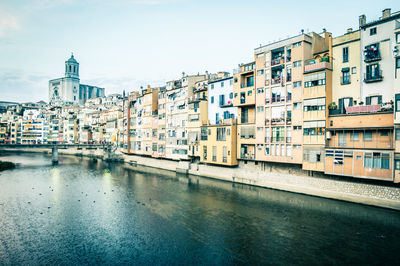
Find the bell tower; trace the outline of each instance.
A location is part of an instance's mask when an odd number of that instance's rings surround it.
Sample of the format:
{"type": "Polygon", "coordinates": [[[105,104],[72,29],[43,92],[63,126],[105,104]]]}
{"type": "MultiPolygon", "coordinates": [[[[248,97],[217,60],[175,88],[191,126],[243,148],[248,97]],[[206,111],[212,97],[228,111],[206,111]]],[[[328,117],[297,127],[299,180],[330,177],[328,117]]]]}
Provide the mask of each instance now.
{"type": "Polygon", "coordinates": [[[72,53],[71,52],[71,57],[66,61],[65,62],[65,77],[79,78],[79,64],[75,59],[72,53]]]}

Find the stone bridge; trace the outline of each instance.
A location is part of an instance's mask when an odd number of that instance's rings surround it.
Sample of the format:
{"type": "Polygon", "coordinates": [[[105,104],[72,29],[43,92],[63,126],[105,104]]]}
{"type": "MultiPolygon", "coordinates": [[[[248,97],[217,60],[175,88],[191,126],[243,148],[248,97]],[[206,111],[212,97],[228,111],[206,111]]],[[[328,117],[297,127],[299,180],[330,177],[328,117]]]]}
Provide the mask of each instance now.
{"type": "Polygon", "coordinates": [[[58,149],[67,149],[71,148],[86,149],[103,149],[104,153],[106,156],[106,160],[111,158],[111,156],[115,151],[115,147],[111,144],[0,144],[0,150],[3,149],[11,149],[16,150],[21,149],[51,149],[52,151],[52,162],[55,164],[59,163],[58,162],[58,149]]]}

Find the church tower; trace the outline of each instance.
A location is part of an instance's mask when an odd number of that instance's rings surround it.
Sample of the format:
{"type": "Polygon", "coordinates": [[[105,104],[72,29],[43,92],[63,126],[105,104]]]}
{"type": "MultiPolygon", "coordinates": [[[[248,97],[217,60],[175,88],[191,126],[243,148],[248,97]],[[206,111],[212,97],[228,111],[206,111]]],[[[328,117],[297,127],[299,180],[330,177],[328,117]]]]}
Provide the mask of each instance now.
{"type": "Polygon", "coordinates": [[[79,64],[75,59],[72,53],[71,56],[66,62],[65,60],[65,77],[78,78],[79,78],[79,64]]]}

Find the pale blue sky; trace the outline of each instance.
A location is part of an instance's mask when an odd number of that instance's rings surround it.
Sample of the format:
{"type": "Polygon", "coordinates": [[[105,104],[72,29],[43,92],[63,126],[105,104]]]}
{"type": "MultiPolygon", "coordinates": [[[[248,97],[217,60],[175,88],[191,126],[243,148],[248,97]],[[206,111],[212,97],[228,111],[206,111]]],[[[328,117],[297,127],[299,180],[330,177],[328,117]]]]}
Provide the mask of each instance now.
{"type": "Polygon", "coordinates": [[[196,74],[200,72],[232,71],[239,63],[252,61],[254,48],[261,44],[298,34],[301,29],[318,32],[325,28],[336,36],[344,33],[348,27],[358,28],[358,16],[365,13],[368,21],[378,19],[383,8],[392,8],[392,12],[400,10],[399,0],[361,1],[345,1],[341,0],[329,1],[251,1],[135,0],[0,0],[0,100],[13,101],[27,101],[48,100],[48,80],[64,76],[64,62],[73,52],[80,65],[80,73],[81,83],[106,87],[106,94],[135,90],[148,84],[157,86],[168,80],[179,78],[183,71],[189,74],[196,74]]]}

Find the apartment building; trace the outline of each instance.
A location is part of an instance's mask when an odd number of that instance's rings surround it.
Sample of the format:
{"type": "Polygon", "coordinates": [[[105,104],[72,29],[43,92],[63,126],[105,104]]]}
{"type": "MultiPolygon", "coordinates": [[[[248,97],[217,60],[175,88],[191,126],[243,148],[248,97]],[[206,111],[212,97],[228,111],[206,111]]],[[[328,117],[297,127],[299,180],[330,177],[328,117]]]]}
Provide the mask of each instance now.
{"type": "Polygon", "coordinates": [[[400,32],[400,28],[395,19],[400,18],[400,14],[391,14],[389,9],[385,9],[380,20],[367,23],[365,15],[360,15],[360,30],[353,32],[349,31],[345,35],[335,38],[333,42],[334,55],[333,88],[332,103],[329,107],[329,116],[327,120],[327,133],[325,167],[325,173],[330,174],[392,181],[396,181],[395,159],[396,137],[394,133],[394,124],[396,120],[393,110],[393,102],[395,91],[399,84],[396,78],[396,65],[393,45],[396,39],[396,25],[400,32]]]}
{"type": "Polygon", "coordinates": [[[223,74],[217,79],[209,82],[208,87],[208,99],[207,103],[208,115],[208,123],[206,123],[201,126],[200,139],[200,162],[214,164],[229,166],[233,166],[238,164],[237,157],[237,125],[236,121],[237,115],[237,107],[233,107],[233,77],[228,76],[228,72],[223,74]]]}
{"type": "Polygon", "coordinates": [[[137,149],[136,145],[136,141],[137,133],[136,129],[137,123],[136,124],[137,118],[137,107],[136,105],[138,101],[139,93],[137,92],[131,92],[128,97],[127,110],[127,111],[123,113],[127,115],[127,131],[128,129],[127,136],[125,145],[126,149],[123,151],[129,154],[135,154],[137,149]]]}
{"type": "Polygon", "coordinates": [[[303,163],[302,167],[304,170],[324,172],[325,136],[326,120],[328,116],[327,106],[332,100],[332,37],[331,33],[325,31],[320,34],[312,33],[311,58],[304,62],[303,98],[303,163]]]}
{"type": "Polygon", "coordinates": [[[188,152],[189,156],[193,159],[200,158],[200,147],[199,149],[200,141],[201,126],[207,124],[208,116],[207,98],[209,77],[206,78],[206,79],[196,82],[193,91],[193,96],[189,97],[188,102],[188,148],[189,148],[188,152]]]}
{"type": "MultiPolygon", "coordinates": [[[[155,153],[153,154],[153,133],[157,137],[157,129],[152,128],[155,126],[158,127],[157,122],[153,127],[153,116],[157,117],[158,111],[158,96],[159,88],[151,88],[149,85],[147,89],[143,89],[141,93],[142,105],[143,107],[141,111],[139,108],[138,112],[141,112],[141,119],[138,120],[142,122],[139,128],[141,125],[141,132],[138,133],[141,138],[141,142],[140,146],[142,147],[142,154],[149,156],[157,155],[155,153]]],[[[155,152],[158,150],[154,150],[155,152]]]]}
{"type": "Polygon", "coordinates": [[[164,158],[165,158],[166,154],[166,101],[167,93],[165,85],[164,87],[160,87],[158,97],[158,111],[157,132],[157,157],[164,158]]]}
{"type": "Polygon", "coordinates": [[[303,127],[303,93],[302,89],[303,79],[303,62],[311,57],[311,53],[313,40],[311,35],[307,34],[301,34],[281,41],[275,42],[255,49],[256,75],[256,141],[257,145],[256,156],[257,161],[301,164],[303,156],[302,150],[303,138],[302,125],[303,127]]]}
{"type": "Polygon", "coordinates": [[[238,108],[238,117],[237,121],[238,123],[237,128],[239,136],[237,140],[237,153],[238,159],[246,161],[249,160],[256,160],[255,153],[256,140],[255,135],[255,105],[256,107],[255,78],[256,66],[254,61],[249,63],[239,65],[239,68],[234,70],[233,81],[233,90],[234,96],[232,105],[238,108]]]}
{"type": "Polygon", "coordinates": [[[48,125],[44,117],[39,110],[34,109],[32,110],[25,110],[23,114],[22,124],[21,139],[21,144],[39,144],[47,142],[47,135],[48,125]]]}
{"type": "Polygon", "coordinates": [[[189,156],[188,152],[189,148],[188,143],[188,132],[187,127],[189,111],[188,110],[188,102],[189,98],[194,96],[193,88],[195,87],[195,83],[205,79],[205,75],[185,75],[179,80],[175,80],[167,82],[166,87],[167,92],[166,105],[166,157],[170,159],[179,160],[188,160],[189,156]]]}
{"type": "Polygon", "coordinates": [[[7,142],[8,134],[7,135],[8,129],[7,131],[8,127],[8,123],[6,122],[0,122],[0,144],[3,144],[7,142]]]}

